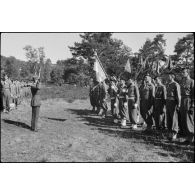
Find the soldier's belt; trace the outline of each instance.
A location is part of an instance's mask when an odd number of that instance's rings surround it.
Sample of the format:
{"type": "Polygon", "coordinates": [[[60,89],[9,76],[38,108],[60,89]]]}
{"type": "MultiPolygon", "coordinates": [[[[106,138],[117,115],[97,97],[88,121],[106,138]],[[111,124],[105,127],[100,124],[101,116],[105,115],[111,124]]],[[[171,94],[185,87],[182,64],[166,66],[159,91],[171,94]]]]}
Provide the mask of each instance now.
{"type": "Polygon", "coordinates": [[[167,97],[167,100],[177,100],[173,97],[167,97]]]}
{"type": "Polygon", "coordinates": [[[129,97],[126,99],[135,99],[135,97],[129,97]]]}
{"type": "Polygon", "coordinates": [[[155,98],[155,100],[163,100],[163,98],[155,98]]]}
{"type": "Polygon", "coordinates": [[[109,99],[116,99],[116,97],[112,97],[109,99]]]}
{"type": "Polygon", "coordinates": [[[122,96],[119,96],[119,99],[124,99],[126,97],[122,96]]]}

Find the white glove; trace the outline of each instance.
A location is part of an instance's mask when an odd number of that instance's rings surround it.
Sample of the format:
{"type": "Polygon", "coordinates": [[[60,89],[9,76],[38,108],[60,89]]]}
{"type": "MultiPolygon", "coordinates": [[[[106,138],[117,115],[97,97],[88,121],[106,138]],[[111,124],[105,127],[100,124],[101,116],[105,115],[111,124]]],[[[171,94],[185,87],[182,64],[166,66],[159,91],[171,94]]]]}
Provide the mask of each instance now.
{"type": "Polygon", "coordinates": [[[139,107],[138,106],[138,104],[134,104],[135,108],[139,107]]]}
{"type": "Polygon", "coordinates": [[[126,103],[125,101],[124,106],[127,107],[127,102],[126,103]]]}

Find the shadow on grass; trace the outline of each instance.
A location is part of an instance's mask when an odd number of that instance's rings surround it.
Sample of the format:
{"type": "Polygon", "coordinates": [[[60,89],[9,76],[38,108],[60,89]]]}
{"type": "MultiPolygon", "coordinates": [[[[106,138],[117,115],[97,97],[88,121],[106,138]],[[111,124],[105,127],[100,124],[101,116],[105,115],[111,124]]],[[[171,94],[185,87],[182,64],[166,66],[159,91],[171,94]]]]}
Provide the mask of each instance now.
{"type": "MultiPolygon", "coordinates": [[[[69,111],[73,113],[78,115],[78,118],[80,118],[84,121],[86,121],[86,125],[92,126],[96,129],[101,133],[111,136],[116,137],[120,137],[126,139],[135,139],[135,142],[144,143],[151,145],[158,146],[159,146],[168,152],[173,157],[177,157],[182,159],[182,162],[194,162],[194,146],[185,146],[178,142],[172,142],[167,139],[164,137],[162,137],[162,134],[156,131],[149,134],[144,133],[141,129],[136,131],[134,130],[130,130],[130,128],[126,129],[121,129],[119,125],[113,123],[113,120],[111,116],[109,116],[105,118],[101,118],[96,116],[92,116],[92,112],[89,110],[73,109],[69,109],[69,111]]],[[[165,157],[168,154],[164,153],[157,153],[160,155],[165,157]]]]}
{"type": "Polygon", "coordinates": [[[25,128],[31,130],[31,127],[28,125],[22,122],[15,121],[6,119],[4,119],[2,120],[6,123],[15,125],[19,127],[25,128]]]}
{"type": "Polygon", "coordinates": [[[43,118],[51,120],[63,122],[67,120],[67,119],[54,118],[46,117],[41,117],[43,118]]]}

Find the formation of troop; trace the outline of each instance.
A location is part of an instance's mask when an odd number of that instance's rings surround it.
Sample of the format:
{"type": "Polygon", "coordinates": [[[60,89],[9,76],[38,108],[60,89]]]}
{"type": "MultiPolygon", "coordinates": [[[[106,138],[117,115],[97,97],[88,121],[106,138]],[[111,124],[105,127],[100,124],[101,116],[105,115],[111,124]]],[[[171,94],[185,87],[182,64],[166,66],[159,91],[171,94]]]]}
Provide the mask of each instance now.
{"type": "Polygon", "coordinates": [[[175,81],[175,75],[172,70],[165,74],[151,78],[150,75],[146,75],[141,83],[137,83],[136,79],[132,75],[126,80],[122,78],[117,78],[113,75],[108,79],[102,82],[98,82],[94,79],[91,80],[90,87],[90,101],[94,112],[103,117],[107,117],[108,107],[108,101],[110,98],[111,114],[113,118],[113,123],[117,123],[121,125],[122,128],[127,128],[127,119],[129,120],[130,126],[133,130],[137,130],[139,124],[146,126],[145,131],[146,133],[150,133],[154,131],[167,132],[168,130],[168,138],[174,141],[178,138],[178,135],[184,137],[184,143],[190,143],[194,142],[194,80],[189,77],[189,70],[184,68],[181,73],[182,77],[180,84],[175,81]]]}
{"type": "Polygon", "coordinates": [[[15,80],[11,80],[6,74],[3,74],[1,78],[1,83],[0,87],[1,95],[0,99],[1,103],[1,111],[7,113],[8,113],[13,109],[17,109],[18,106],[23,100],[24,99],[30,96],[31,92],[30,91],[29,82],[15,80]]]}

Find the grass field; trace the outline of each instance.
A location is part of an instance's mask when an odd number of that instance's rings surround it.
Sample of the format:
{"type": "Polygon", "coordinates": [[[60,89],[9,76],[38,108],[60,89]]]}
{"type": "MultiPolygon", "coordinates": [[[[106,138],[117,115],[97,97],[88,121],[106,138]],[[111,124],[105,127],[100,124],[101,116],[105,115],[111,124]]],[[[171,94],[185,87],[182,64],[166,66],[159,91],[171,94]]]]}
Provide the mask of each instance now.
{"type": "Polygon", "coordinates": [[[30,130],[31,113],[30,100],[23,101],[17,110],[13,110],[10,114],[2,114],[1,121],[1,158],[2,162],[194,162],[194,146],[184,146],[177,143],[173,143],[162,137],[157,133],[149,135],[144,134],[141,127],[136,131],[130,130],[130,128],[125,129],[121,129],[120,126],[112,123],[112,119],[110,115],[106,118],[102,118],[92,113],[88,97],[88,89],[71,86],[65,86],[61,87],[46,87],[41,90],[42,103],[39,122],[40,130],[36,133],[30,130]]]}

